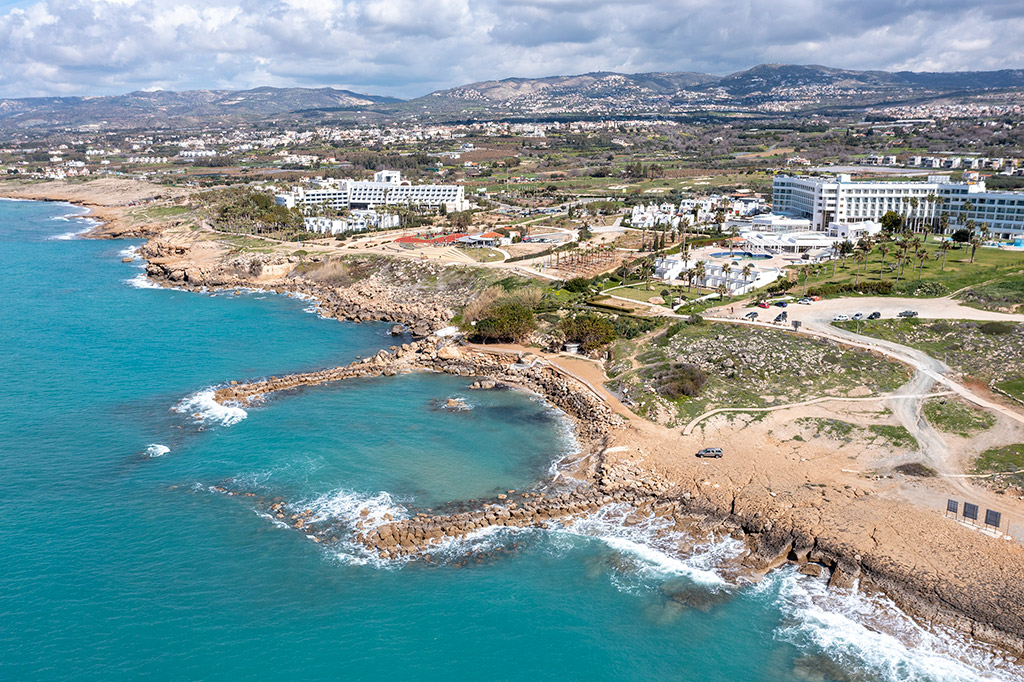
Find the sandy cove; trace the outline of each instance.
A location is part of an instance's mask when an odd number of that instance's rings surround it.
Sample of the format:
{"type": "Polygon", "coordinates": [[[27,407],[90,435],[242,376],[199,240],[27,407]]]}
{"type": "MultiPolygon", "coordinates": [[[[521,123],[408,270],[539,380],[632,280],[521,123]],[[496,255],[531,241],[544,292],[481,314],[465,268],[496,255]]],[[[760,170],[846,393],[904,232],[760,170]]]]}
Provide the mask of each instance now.
{"type": "MultiPolygon", "coordinates": [[[[1024,655],[1024,549],[1016,543],[992,538],[943,517],[940,511],[912,504],[886,491],[886,484],[861,477],[807,444],[807,458],[787,451],[770,433],[755,430],[732,442],[746,445],[721,460],[697,460],[692,454],[708,432],[724,438],[731,427],[725,420],[711,420],[699,435],[683,438],[679,433],[630,415],[624,426],[608,407],[613,401],[551,364],[520,362],[519,357],[457,348],[433,337],[342,368],[225,387],[217,396],[222,401],[249,401],[272,393],[357,376],[376,376],[423,370],[444,371],[467,376],[489,376],[499,382],[535,390],[573,417],[585,449],[595,453],[589,486],[561,495],[498,500],[486,507],[456,514],[421,516],[371,529],[359,538],[384,557],[414,554],[443,537],[459,537],[484,527],[545,525],[617,500],[675,518],[680,525],[699,519],[704,528],[743,532],[752,551],[745,563],[756,574],[790,561],[804,565],[806,572],[830,571],[832,585],[880,589],[923,621],[950,626],[1024,655]]],[[[300,293],[318,298],[324,316],[353,320],[388,319],[434,330],[448,321],[454,300],[408,302],[406,291],[379,277],[370,284],[329,287],[290,277],[299,263],[294,256],[264,254],[230,262],[224,246],[172,227],[144,247],[150,277],[166,285],[198,290],[247,286],[300,293]]],[[[19,196],[96,205],[68,193],[59,195],[41,188],[27,188],[19,196]]],[[[109,206],[113,220],[124,219],[126,207],[109,206]]],[[[101,236],[120,236],[118,229],[100,229],[101,236]]],[[[300,513],[294,525],[307,525],[300,513]]]]}

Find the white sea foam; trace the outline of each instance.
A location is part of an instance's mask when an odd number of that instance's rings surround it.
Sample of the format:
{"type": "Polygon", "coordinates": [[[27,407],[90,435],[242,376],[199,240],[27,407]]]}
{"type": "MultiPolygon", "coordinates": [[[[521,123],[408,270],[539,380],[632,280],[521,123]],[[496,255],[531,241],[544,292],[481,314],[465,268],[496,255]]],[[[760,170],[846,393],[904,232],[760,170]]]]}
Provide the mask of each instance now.
{"type": "Polygon", "coordinates": [[[787,620],[777,631],[778,637],[808,651],[826,656],[846,670],[866,672],[866,678],[897,682],[943,682],[1018,681],[1024,678],[1024,667],[1016,666],[959,633],[950,631],[934,632],[916,623],[884,596],[870,596],[856,591],[828,589],[825,580],[799,575],[793,568],[776,572],[766,580],[764,589],[778,589],[778,603],[787,620]]]}
{"type": "Polygon", "coordinates": [[[56,235],[49,238],[51,240],[56,240],[61,241],[74,239],[90,231],[100,224],[97,220],[85,218],[75,215],[56,217],[55,220],[64,220],[69,221],[74,220],[75,223],[81,223],[82,227],[77,230],[56,235]]]}
{"type": "MultiPolygon", "coordinates": [[[[396,520],[408,518],[408,510],[393,498],[389,493],[382,491],[372,495],[341,489],[312,499],[291,504],[289,508],[293,513],[308,509],[312,511],[310,521],[315,523],[334,522],[346,527],[351,532],[366,533],[383,524],[396,520]]],[[[367,547],[343,536],[339,542],[331,547],[336,557],[345,564],[372,565],[379,567],[396,566],[403,562],[385,561],[367,547]]]]}
{"type": "Polygon", "coordinates": [[[638,519],[630,506],[622,504],[614,504],[605,506],[593,513],[583,517],[556,532],[565,534],[595,538],[614,550],[631,555],[638,560],[638,577],[644,579],[683,576],[700,585],[711,588],[727,586],[727,582],[716,570],[719,566],[740,556],[744,550],[743,542],[730,537],[695,542],[692,538],[673,529],[672,520],[653,514],[638,519]]]}
{"type": "Polygon", "coordinates": [[[163,287],[147,277],[145,272],[140,272],[134,276],[123,280],[124,283],[134,288],[143,289],[162,289],[163,287]]]}
{"type": "Polygon", "coordinates": [[[140,250],[139,246],[130,246],[119,251],[117,254],[123,258],[140,258],[140,250]]]}
{"type": "Polygon", "coordinates": [[[154,444],[149,444],[146,450],[147,456],[151,458],[160,457],[170,452],[170,448],[162,444],[154,444]]]}
{"type": "Polygon", "coordinates": [[[215,389],[209,388],[193,394],[185,398],[172,408],[176,412],[192,415],[196,420],[204,423],[215,422],[227,426],[234,425],[247,417],[248,413],[238,405],[223,405],[214,399],[215,389]]]}

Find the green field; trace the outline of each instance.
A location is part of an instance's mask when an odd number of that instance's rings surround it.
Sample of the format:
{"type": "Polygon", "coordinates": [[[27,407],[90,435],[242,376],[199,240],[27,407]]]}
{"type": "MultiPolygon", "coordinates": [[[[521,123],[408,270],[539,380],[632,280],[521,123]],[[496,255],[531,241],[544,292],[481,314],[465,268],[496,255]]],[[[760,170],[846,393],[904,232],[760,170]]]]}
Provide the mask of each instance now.
{"type": "Polygon", "coordinates": [[[860,264],[853,256],[824,264],[803,266],[798,272],[797,284],[792,291],[798,293],[826,284],[891,282],[894,286],[893,294],[906,295],[943,296],[966,287],[1005,280],[1015,282],[1024,270],[1024,254],[990,248],[977,248],[974,264],[970,262],[970,246],[947,250],[944,265],[942,251],[932,237],[920,235],[923,240],[921,247],[927,256],[923,261],[915,257],[905,261],[901,272],[897,257],[898,250],[893,243],[888,243],[887,252],[883,255],[881,246],[876,246],[860,264]],[[922,288],[927,282],[933,285],[922,288]]]}

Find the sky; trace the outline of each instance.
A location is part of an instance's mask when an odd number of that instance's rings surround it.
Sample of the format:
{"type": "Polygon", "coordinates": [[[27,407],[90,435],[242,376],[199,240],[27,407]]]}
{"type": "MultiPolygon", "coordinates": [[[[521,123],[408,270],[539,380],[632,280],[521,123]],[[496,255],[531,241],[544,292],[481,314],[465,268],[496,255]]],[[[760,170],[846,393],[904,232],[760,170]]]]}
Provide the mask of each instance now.
{"type": "Polygon", "coordinates": [[[763,63],[819,64],[841,68],[928,71],[1024,69],[1024,0],[311,0],[0,0],[0,97],[119,94],[136,90],[241,89],[260,86],[341,87],[359,92],[408,98],[480,80],[593,72],[699,71],[725,75],[763,63]]]}

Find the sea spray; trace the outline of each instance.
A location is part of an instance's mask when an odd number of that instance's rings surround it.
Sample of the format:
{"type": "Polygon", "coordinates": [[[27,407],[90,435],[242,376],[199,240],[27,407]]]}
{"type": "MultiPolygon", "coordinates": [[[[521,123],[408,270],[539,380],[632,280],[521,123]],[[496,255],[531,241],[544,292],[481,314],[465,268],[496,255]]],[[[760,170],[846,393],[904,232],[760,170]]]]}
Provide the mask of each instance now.
{"type": "Polygon", "coordinates": [[[147,446],[146,451],[147,457],[154,458],[160,457],[170,452],[170,448],[166,445],[153,443],[147,446]]]}
{"type": "Polygon", "coordinates": [[[933,631],[915,622],[883,594],[868,594],[857,590],[829,589],[825,580],[802,575],[791,567],[772,573],[757,589],[777,593],[776,602],[786,619],[776,632],[777,637],[799,647],[802,651],[815,653],[826,657],[848,672],[851,680],[883,680],[887,682],[945,682],[1018,681],[1024,678],[1024,667],[1012,664],[959,633],[947,630],[933,631]]]}
{"type": "Polygon", "coordinates": [[[685,532],[676,530],[674,520],[653,513],[642,515],[630,506],[622,503],[607,505],[560,528],[554,532],[572,536],[594,538],[617,552],[629,555],[635,559],[638,579],[661,579],[672,576],[684,576],[696,584],[710,588],[722,588],[729,584],[718,569],[728,562],[734,562],[746,551],[743,543],[733,537],[696,539],[685,532]]]}
{"type": "Polygon", "coordinates": [[[239,405],[221,404],[215,400],[215,389],[208,388],[186,397],[171,409],[176,412],[190,415],[197,421],[204,423],[215,422],[225,426],[231,426],[245,419],[249,414],[239,405]]]}

